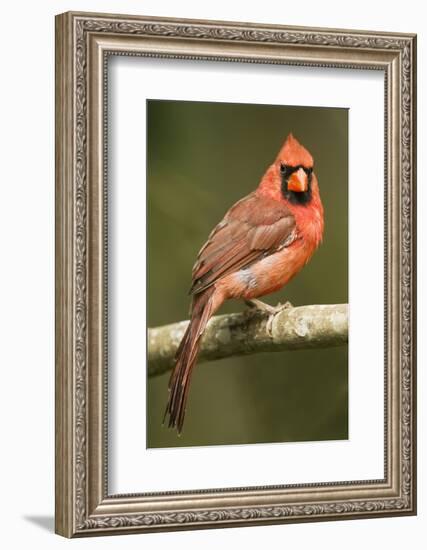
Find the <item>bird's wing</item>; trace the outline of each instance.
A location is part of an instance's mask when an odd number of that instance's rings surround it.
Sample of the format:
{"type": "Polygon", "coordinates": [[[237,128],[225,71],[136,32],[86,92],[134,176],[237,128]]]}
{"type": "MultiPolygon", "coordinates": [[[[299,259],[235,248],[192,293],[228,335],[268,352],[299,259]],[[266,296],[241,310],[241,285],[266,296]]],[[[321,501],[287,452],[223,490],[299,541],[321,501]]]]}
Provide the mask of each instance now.
{"type": "Polygon", "coordinates": [[[212,231],[206,243],[199,252],[196,263],[193,268],[191,294],[197,294],[213,284],[220,278],[244,268],[292,243],[297,237],[296,224],[292,213],[286,205],[270,198],[252,193],[238,202],[226,213],[224,218],[212,231]]]}

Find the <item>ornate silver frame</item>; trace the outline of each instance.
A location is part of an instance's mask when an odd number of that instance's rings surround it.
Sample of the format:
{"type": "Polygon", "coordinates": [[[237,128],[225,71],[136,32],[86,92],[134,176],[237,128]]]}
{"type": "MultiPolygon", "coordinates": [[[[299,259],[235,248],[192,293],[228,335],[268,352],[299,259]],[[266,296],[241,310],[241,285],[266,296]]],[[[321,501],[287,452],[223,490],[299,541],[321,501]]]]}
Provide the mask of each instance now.
{"type": "Polygon", "coordinates": [[[67,537],[217,527],[416,514],[416,427],[415,421],[416,297],[416,204],[415,183],[416,35],[215,22],[85,13],[66,13],[56,17],[56,511],[56,532],[67,537]],[[106,372],[104,263],[106,259],[105,237],[106,61],[108,55],[134,55],[252,63],[295,64],[303,66],[361,68],[385,71],[386,259],[387,289],[386,293],[385,438],[385,478],[380,480],[224,490],[121,495],[108,495],[106,472],[106,372]]]}

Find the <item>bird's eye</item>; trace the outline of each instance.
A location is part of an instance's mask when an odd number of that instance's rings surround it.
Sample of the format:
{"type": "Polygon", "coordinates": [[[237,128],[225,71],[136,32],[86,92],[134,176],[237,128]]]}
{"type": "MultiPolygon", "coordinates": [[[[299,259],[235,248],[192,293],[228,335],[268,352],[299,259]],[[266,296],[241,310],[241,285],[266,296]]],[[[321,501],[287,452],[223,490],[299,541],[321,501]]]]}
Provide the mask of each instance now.
{"type": "Polygon", "coordinates": [[[280,166],[280,169],[281,173],[285,173],[286,171],[286,165],[282,163],[280,166]]]}

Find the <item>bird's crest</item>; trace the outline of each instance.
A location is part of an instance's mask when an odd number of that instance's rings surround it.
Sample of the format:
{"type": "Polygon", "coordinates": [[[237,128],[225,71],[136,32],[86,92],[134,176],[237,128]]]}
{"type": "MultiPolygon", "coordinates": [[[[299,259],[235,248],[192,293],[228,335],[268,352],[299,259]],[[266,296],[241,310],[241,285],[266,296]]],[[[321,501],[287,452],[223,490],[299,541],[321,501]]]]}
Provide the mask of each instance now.
{"type": "Polygon", "coordinates": [[[311,168],[313,165],[313,158],[304,146],[300,144],[298,140],[290,132],[276,159],[276,162],[282,163],[288,166],[302,166],[306,168],[311,168]]]}

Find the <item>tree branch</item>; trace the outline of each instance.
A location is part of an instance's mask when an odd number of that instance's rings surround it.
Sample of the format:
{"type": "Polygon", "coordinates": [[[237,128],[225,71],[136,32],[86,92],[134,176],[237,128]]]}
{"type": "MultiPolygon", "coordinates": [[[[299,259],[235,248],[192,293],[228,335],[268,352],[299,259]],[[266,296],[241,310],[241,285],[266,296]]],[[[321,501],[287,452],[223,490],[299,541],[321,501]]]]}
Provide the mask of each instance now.
{"type": "MultiPolygon", "coordinates": [[[[338,304],[336,305],[312,305],[285,309],[276,314],[272,323],[271,335],[267,329],[268,314],[258,311],[224,315],[213,317],[209,322],[202,339],[199,361],[208,361],[227,357],[265,352],[340,346],[348,342],[348,304],[338,304]]],[[[188,320],[160,327],[148,329],[148,376],[157,376],[171,369],[174,364],[174,355],[188,325],[188,320]]]]}

